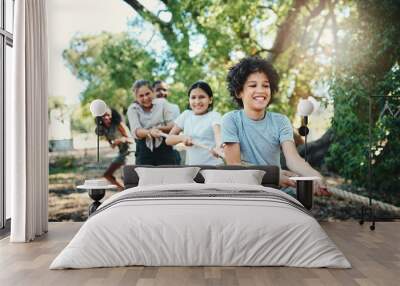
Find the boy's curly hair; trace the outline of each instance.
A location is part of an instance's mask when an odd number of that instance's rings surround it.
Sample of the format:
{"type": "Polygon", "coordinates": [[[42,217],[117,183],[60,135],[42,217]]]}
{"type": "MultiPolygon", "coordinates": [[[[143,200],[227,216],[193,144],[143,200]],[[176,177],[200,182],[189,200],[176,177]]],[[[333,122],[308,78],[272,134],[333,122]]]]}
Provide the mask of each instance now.
{"type": "Polygon", "coordinates": [[[243,89],[245,83],[250,74],[257,72],[261,72],[265,74],[268,78],[270,86],[271,92],[271,103],[272,97],[278,90],[279,80],[279,76],[276,71],[274,67],[268,61],[257,56],[251,56],[249,57],[243,58],[240,62],[230,68],[226,79],[227,83],[227,87],[229,92],[232,97],[241,108],[243,108],[243,101],[238,96],[243,89]]]}

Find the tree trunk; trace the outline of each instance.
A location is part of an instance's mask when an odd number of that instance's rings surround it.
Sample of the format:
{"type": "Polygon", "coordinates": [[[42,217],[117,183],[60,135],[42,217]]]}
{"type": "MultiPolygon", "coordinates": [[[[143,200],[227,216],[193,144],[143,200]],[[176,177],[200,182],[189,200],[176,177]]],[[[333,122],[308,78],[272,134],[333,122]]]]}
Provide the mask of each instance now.
{"type": "MultiPolygon", "coordinates": [[[[320,168],[323,165],[325,156],[326,156],[329,149],[330,145],[333,141],[333,129],[329,128],[321,138],[315,141],[308,143],[307,146],[308,162],[309,162],[311,166],[320,168]]],[[[299,154],[303,157],[304,157],[305,149],[305,145],[303,144],[297,147],[299,154]]]]}

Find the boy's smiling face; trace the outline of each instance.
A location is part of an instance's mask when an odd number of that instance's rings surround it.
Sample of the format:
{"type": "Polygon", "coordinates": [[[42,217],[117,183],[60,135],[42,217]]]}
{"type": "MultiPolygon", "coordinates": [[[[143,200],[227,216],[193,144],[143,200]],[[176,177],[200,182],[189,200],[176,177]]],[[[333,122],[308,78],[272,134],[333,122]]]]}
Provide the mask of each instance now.
{"type": "Polygon", "coordinates": [[[271,91],[268,77],[264,73],[260,72],[256,72],[249,75],[243,87],[243,89],[238,96],[242,99],[244,108],[248,110],[256,111],[261,112],[259,111],[264,111],[270,101],[271,97],[271,91]]]}

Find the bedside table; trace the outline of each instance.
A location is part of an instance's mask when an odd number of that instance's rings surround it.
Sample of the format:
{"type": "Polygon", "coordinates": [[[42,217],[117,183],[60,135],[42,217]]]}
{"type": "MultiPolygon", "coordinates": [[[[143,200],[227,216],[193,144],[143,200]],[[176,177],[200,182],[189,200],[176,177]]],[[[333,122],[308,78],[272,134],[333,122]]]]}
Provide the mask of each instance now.
{"type": "Polygon", "coordinates": [[[85,185],[81,185],[77,186],[77,189],[83,189],[88,191],[89,198],[90,197],[93,201],[93,202],[89,207],[89,211],[88,209],[89,216],[96,211],[96,210],[101,204],[100,200],[105,196],[105,194],[106,190],[117,189],[117,186],[113,185],[97,186],[88,185],[84,184],[85,185]]]}
{"type": "Polygon", "coordinates": [[[311,210],[313,205],[313,181],[316,180],[321,179],[317,177],[291,177],[288,179],[296,181],[296,197],[297,199],[306,209],[311,210]]]}

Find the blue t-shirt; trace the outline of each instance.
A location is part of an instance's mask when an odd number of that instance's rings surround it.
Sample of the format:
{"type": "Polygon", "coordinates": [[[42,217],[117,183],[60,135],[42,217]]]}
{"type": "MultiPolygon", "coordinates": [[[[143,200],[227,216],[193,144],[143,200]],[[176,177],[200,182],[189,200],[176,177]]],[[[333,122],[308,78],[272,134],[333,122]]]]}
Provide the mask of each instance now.
{"type": "Polygon", "coordinates": [[[280,145],[285,141],[294,141],[293,136],[293,128],[288,118],[284,115],[273,112],[266,112],[265,117],[261,120],[253,120],[247,117],[243,109],[227,113],[223,116],[222,123],[222,143],[240,143],[241,160],[254,165],[271,165],[280,166],[280,145]]]}
{"type": "MultiPolygon", "coordinates": [[[[197,115],[191,110],[185,110],[175,121],[176,125],[183,130],[183,134],[192,138],[194,142],[205,145],[210,148],[214,148],[216,144],[213,127],[215,125],[221,125],[221,116],[218,112],[210,111],[201,115],[197,115]]],[[[185,165],[216,165],[224,163],[221,159],[215,157],[206,149],[194,146],[192,146],[187,148],[185,165]]]]}

